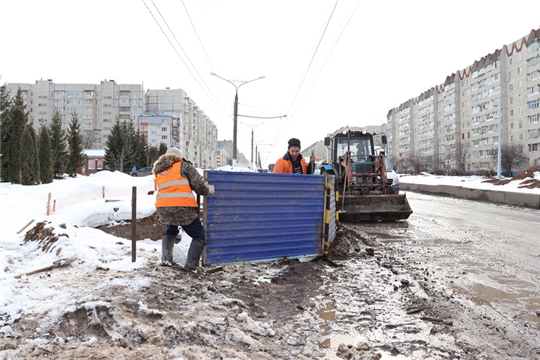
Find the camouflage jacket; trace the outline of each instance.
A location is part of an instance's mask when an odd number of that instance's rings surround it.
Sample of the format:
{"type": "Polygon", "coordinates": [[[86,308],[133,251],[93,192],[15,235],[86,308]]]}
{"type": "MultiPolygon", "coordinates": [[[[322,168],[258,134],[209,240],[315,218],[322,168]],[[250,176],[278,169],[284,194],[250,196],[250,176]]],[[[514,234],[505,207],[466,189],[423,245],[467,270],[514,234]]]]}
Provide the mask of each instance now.
{"type": "MultiPolygon", "coordinates": [[[[163,155],[154,163],[153,172],[154,176],[158,173],[172,166],[174,163],[182,160],[182,165],[180,171],[181,176],[187,179],[192,190],[199,195],[208,196],[209,189],[208,184],[198,172],[196,168],[188,161],[175,154],[168,153],[163,155]]],[[[179,226],[191,224],[199,215],[199,209],[196,207],[158,207],[157,210],[161,223],[168,225],[175,225],[179,226]]]]}

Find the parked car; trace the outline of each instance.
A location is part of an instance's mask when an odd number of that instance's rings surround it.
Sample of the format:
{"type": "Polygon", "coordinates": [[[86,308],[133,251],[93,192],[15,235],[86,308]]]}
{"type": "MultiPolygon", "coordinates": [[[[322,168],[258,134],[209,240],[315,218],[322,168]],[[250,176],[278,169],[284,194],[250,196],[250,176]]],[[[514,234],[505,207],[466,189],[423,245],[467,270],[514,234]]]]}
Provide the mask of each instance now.
{"type": "Polygon", "coordinates": [[[130,175],[133,176],[145,176],[152,175],[152,167],[144,167],[134,171],[131,171],[130,175]]]}
{"type": "MultiPolygon", "coordinates": [[[[399,184],[399,176],[396,171],[397,170],[397,166],[393,165],[389,157],[385,155],[385,162],[387,173],[387,180],[390,185],[390,194],[399,194],[400,187],[399,184]]],[[[375,152],[378,156],[381,152],[385,150],[383,148],[379,146],[375,146],[375,152]]]]}

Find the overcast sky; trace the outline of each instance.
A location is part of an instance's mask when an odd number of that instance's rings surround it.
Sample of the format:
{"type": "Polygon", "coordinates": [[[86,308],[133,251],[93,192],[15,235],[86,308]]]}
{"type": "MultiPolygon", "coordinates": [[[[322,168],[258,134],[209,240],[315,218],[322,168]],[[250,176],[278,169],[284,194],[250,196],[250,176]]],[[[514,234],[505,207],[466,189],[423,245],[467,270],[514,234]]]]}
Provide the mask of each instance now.
{"type": "Polygon", "coordinates": [[[70,0],[0,0],[2,39],[0,62],[0,82],[33,82],[40,79],[52,79],[57,83],[96,83],[111,78],[118,83],[143,84],[145,89],[182,88],[217,125],[220,140],[232,140],[233,126],[232,118],[235,87],[213,76],[211,71],[228,80],[250,80],[265,77],[239,87],[239,114],[260,117],[288,116],[284,118],[260,120],[239,116],[238,133],[238,148],[250,159],[251,126],[265,166],[286,152],[288,138],[298,137],[305,148],[341,126],[381,125],[389,110],[433,87],[444,82],[447,76],[471,65],[474,61],[523,37],[540,27],[539,0],[459,0],[447,1],[425,0],[388,0],[384,1],[334,0],[70,0]]]}

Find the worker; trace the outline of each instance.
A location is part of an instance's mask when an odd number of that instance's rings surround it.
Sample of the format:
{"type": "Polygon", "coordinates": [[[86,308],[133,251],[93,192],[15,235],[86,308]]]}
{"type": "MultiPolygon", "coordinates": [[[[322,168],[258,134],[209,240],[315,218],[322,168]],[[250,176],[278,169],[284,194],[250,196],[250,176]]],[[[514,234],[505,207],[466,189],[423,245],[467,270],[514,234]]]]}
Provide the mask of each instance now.
{"type": "Polygon", "coordinates": [[[181,157],[180,149],[174,147],[169,149],[154,163],[153,171],[157,193],[155,205],[161,222],[167,225],[162,238],[162,254],[161,259],[162,265],[169,266],[175,265],[173,258],[173,250],[175,239],[179,232],[179,225],[192,239],[183,270],[197,272],[200,258],[206,244],[205,232],[199,217],[199,206],[192,191],[205,196],[214,194],[214,186],[207,183],[192,164],[192,163],[181,157]]]}
{"type": "Polygon", "coordinates": [[[288,142],[288,149],[287,153],[276,161],[273,171],[273,173],[300,174],[313,174],[314,166],[317,158],[313,155],[310,156],[310,161],[308,165],[300,152],[301,146],[300,140],[296,138],[291,138],[288,142]]]}

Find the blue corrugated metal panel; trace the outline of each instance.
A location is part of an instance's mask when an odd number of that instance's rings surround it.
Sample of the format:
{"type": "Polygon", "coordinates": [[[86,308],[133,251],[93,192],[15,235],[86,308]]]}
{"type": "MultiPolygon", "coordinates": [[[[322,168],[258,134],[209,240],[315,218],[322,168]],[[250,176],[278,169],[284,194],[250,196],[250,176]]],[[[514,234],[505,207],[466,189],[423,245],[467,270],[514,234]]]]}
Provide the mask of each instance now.
{"type": "Polygon", "coordinates": [[[321,255],[324,196],[324,177],[315,175],[301,175],[243,172],[207,171],[205,175],[209,183],[215,186],[215,195],[206,197],[205,212],[205,225],[207,234],[206,263],[210,264],[314,255],[321,255]]]}

